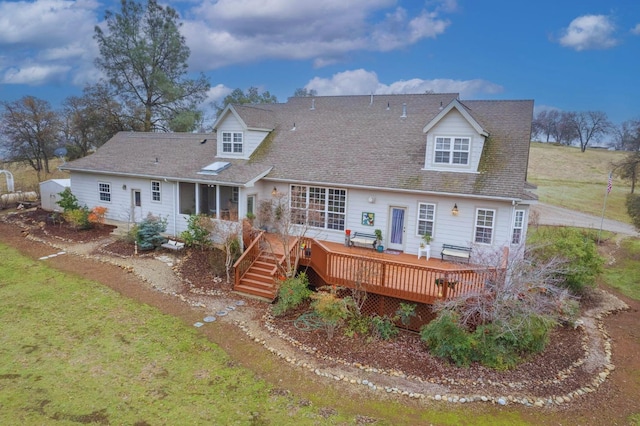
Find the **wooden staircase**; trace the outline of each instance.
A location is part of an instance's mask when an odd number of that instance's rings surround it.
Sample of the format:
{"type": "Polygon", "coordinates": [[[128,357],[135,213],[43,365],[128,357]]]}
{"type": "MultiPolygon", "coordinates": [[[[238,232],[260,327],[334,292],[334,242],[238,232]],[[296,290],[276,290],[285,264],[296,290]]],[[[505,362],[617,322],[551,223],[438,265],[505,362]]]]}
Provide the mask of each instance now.
{"type": "Polygon", "coordinates": [[[277,292],[276,279],[278,267],[278,260],[275,255],[263,250],[258,257],[251,265],[247,271],[240,279],[239,284],[234,287],[234,290],[267,299],[271,301],[275,299],[277,292]]]}

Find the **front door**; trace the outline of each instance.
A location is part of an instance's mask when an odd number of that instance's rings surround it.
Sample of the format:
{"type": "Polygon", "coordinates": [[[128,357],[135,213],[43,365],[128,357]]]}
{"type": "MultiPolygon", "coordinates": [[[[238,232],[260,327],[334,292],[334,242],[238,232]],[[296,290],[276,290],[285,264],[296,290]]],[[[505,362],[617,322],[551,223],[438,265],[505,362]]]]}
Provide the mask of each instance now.
{"type": "Polygon", "coordinates": [[[132,198],[131,200],[132,206],[131,210],[132,214],[131,221],[138,224],[142,219],[142,215],[141,194],[141,190],[137,189],[132,189],[132,198]]]}
{"type": "Polygon", "coordinates": [[[390,216],[391,220],[390,227],[388,232],[386,244],[384,244],[387,248],[402,251],[404,248],[405,219],[406,209],[401,207],[390,207],[390,216]]]}

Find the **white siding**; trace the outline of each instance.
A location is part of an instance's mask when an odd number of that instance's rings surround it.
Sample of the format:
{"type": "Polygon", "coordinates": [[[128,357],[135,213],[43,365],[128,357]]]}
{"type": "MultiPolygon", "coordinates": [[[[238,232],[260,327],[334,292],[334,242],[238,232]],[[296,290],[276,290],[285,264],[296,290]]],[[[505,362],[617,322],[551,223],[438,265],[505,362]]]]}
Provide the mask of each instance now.
{"type": "Polygon", "coordinates": [[[59,193],[65,190],[65,188],[70,186],[70,179],[52,179],[40,183],[40,188],[41,208],[48,211],[60,211],[62,210],[57,203],[60,199],[59,193]]]}
{"type": "Polygon", "coordinates": [[[217,157],[222,158],[241,158],[248,159],[253,152],[260,144],[268,134],[268,132],[248,131],[234,115],[230,113],[226,117],[219,125],[217,131],[217,157]],[[222,148],[222,136],[224,132],[238,132],[243,133],[243,151],[242,155],[230,153],[223,153],[222,148]]]}
{"type": "Polygon", "coordinates": [[[161,181],[161,202],[152,201],[151,190],[151,179],[134,178],[71,172],[71,191],[78,199],[80,205],[85,205],[89,208],[100,206],[107,208],[106,219],[127,222],[138,222],[149,214],[167,219],[167,234],[176,235],[186,228],[186,222],[182,215],[176,216],[175,201],[176,188],[174,182],[167,182],[161,181]],[[108,183],[111,187],[111,201],[107,202],[99,200],[98,183],[108,183]],[[133,190],[141,190],[141,217],[133,217],[133,190]]]}
{"type": "Polygon", "coordinates": [[[471,172],[477,172],[480,158],[482,153],[484,142],[484,137],[476,132],[474,128],[469,123],[456,109],[453,109],[447,114],[428,132],[426,141],[425,164],[425,169],[442,170],[451,170],[471,172]],[[469,165],[465,166],[457,165],[447,165],[434,163],[435,137],[439,136],[462,137],[468,137],[471,139],[470,144],[470,152],[469,165]]]}

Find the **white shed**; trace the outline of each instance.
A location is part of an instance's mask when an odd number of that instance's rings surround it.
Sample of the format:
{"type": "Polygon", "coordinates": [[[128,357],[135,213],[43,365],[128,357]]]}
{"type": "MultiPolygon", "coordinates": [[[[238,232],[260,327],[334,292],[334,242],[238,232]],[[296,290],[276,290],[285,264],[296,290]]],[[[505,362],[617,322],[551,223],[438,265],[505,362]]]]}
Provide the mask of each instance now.
{"type": "Polygon", "coordinates": [[[66,188],[70,187],[70,179],[51,179],[40,183],[40,189],[41,205],[42,209],[49,211],[56,211],[63,210],[58,206],[57,202],[60,198],[59,193],[63,191],[66,188]]]}

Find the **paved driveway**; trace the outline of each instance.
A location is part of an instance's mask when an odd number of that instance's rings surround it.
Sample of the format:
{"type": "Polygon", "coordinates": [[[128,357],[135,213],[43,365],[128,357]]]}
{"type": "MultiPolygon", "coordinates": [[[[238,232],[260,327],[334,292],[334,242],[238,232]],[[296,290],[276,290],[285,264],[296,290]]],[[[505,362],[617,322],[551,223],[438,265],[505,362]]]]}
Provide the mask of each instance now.
{"type": "Polygon", "coordinates": [[[602,229],[619,234],[640,237],[640,233],[632,225],[617,221],[605,218],[604,221],[599,217],[563,208],[542,203],[540,203],[532,206],[532,212],[537,212],[539,216],[538,224],[543,225],[559,225],[589,228],[599,230],[602,223],[602,229]]]}

